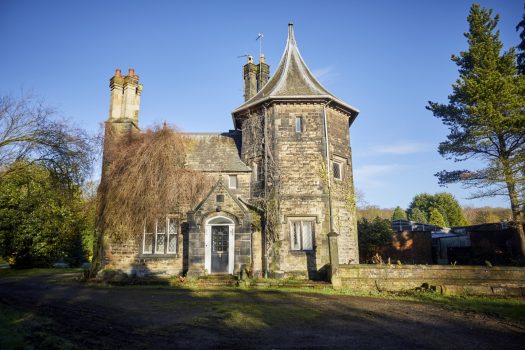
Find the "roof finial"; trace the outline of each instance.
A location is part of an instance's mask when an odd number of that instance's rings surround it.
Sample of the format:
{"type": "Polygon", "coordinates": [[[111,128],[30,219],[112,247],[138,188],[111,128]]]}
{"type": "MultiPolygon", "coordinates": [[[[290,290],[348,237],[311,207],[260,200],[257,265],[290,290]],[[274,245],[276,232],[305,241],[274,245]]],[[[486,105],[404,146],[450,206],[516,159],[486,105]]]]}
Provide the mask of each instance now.
{"type": "Polygon", "coordinates": [[[288,35],[289,39],[293,37],[294,37],[294,35],[293,24],[291,20],[288,24],[288,35]]]}

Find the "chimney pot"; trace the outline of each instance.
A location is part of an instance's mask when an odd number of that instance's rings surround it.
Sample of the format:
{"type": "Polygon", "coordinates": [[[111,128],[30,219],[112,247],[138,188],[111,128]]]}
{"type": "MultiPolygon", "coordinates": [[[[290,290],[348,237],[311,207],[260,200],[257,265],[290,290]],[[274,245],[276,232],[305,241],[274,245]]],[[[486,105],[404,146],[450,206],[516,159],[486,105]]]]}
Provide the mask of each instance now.
{"type": "Polygon", "coordinates": [[[120,77],[121,75],[121,69],[117,68],[115,74],[116,77],[120,77]]]}
{"type": "Polygon", "coordinates": [[[134,70],[133,68],[129,68],[128,73],[128,74],[130,77],[134,77],[134,70]]]}

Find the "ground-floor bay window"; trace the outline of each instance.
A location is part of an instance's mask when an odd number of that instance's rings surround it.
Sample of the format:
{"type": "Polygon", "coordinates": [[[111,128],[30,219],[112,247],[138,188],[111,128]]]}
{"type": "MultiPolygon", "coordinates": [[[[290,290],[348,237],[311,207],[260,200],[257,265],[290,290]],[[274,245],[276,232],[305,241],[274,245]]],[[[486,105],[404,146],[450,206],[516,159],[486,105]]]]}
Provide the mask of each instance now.
{"type": "Polygon", "coordinates": [[[144,228],[142,247],[142,254],[156,254],[160,255],[169,254],[176,254],[177,250],[177,242],[178,224],[176,218],[168,217],[165,219],[159,219],[154,223],[146,224],[144,228]]]}

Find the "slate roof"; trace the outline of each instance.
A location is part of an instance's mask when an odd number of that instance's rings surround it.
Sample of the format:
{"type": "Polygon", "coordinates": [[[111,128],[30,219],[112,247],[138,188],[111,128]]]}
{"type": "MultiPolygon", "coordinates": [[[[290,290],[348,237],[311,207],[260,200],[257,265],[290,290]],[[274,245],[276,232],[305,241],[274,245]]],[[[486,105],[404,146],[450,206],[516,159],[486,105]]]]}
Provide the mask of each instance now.
{"type": "Polygon", "coordinates": [[[315,78],[306,65],[299,52],[294,34],[293,25],[290,23],[288,27],[288,37],[286,47],[276,72],[266,85],[254,96],[232,112],[233,115],[243,111],[266,101],[273,99],[322,99],[332,101],[350,113],[354,119],[360,111],[340,100],[332,94],[315,78]]]}
{"type": "Polygon", "coordinates": [[[232,131],[225,133],[188,133],[183,135],[191,139],[187,150],[186,161],[187,168],[207,172],[249,172],[252,170],[243,163],[240,157],[241,135],[239,131],[232,131]]]}

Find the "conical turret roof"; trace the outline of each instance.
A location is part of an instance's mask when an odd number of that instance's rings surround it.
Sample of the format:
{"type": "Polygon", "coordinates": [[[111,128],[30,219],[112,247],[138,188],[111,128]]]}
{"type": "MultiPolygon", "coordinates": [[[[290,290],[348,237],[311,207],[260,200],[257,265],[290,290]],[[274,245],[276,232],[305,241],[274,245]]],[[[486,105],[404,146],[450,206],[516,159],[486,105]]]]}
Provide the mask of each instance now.
{"type": "Polygon", "coordinates": [[[340,108],[352,115],[350,123],[360,111],[340,100],[328,91],[314,76],[308,68],[299,52],[294,34],[293,24],[288,24],[288,37],[286,47],[277,69],[274,75],[262,89],[254,96],[232,112],[234,116],[261,103],[274,99],[285,100],[321,100],[332,101],[340,108]]]}

